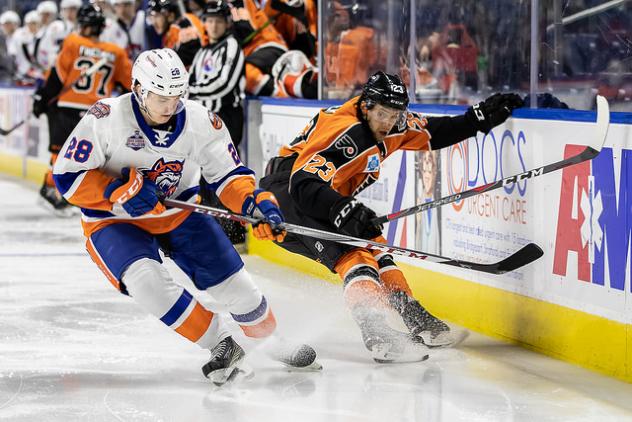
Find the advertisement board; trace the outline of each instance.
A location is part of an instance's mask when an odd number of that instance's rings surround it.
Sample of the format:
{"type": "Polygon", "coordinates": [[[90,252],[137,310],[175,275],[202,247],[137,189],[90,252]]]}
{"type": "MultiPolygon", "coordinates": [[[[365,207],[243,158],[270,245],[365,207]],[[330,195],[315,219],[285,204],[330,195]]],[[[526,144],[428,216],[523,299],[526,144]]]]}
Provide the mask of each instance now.
{"type": "MultiPolygon", "coordinates": [[[[512,185],[395,221],[385,227],[384,233],[389,243],[450,257],[478,262],[497,262],[532,241],[544,249],[545,254],[539,261],[513,272],[498,276],[420,262],[406,262],[467,280],[568,307],[624,323],[632,323],[630,299],[630,245],[632,198],[632,136],[628,125],[612,123],[604,150],[595,160],[512,185]]],[[[487,135],[480,133],[466,141],[438,151],[422,152],[396,152],[383,163],[379,180],[359,195],[361,200],[381,215],[466,190],[567,157],[589,143],[593,123],[589,121],[565,121],[517,117],[494,129],[487,135]]],[[[260,132],[265,162],[277,153],[281,145],[290,141],[318,111],[319,107],[295,107],[263,104],[260,132]]]]}

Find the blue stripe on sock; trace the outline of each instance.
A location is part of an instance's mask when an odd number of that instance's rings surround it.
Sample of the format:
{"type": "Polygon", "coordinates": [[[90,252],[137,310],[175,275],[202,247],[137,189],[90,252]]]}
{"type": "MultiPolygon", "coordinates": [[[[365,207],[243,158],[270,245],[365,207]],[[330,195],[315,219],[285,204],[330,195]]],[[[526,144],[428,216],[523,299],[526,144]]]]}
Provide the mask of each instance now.
{"type": "Polygon", "coordinates": [[[247,323],[252,322],[264,315],[267,310],[267,302],[264,295],[262,296],[262,300],[259,306],[254,310],[248,313],[244,314],[231,314],[234,320],[239,323],[247,323]]]}
{"type": "Polygon", "coordinates": [[[183,290],[182,294],[176,302],[168,312],[164,316],[159,319],[168,326],[170,326],[182,315],[189,305],[192,300],[192,296],[185,290],[183,290]]]}

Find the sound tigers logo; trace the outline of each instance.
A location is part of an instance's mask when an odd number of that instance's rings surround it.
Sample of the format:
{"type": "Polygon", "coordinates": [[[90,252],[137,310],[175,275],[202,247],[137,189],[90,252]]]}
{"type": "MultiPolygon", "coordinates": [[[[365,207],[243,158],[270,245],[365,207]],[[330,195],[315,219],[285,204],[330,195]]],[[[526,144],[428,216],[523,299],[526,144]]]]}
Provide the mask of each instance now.
{"type": "Polygon", "coordinates": [[[143,171],[144,175],[149,179],[155,182],[159,189],[164,193],[166,197],[170,197],[177,189],[180,180],[181,180],[184,163],[176,160],[165,162],[161,157],[151,168],[143,171]]]}

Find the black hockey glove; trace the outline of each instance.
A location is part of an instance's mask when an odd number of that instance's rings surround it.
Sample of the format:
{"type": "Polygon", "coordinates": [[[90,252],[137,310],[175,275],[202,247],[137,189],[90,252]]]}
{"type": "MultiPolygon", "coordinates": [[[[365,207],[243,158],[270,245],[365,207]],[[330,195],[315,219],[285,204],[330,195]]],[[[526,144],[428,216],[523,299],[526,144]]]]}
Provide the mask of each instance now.
{"type": "Polygon", "coordinates": [[[383,225],[370,222],[377,217],[374,211],[352,197],[344,197],[335,203],[330,212],[329,219],[338,230],[343,233],[348,235],[365,239],[372,239],[382,234],[383,225]]]}
{"type": "MultiPolygon", "coordinates": [[[[569,106],[558,98],[549,93],[536,94],[537,108],[550,108],[565,109],[569,109],[569,106]]],[[[524,99],[524,104],[529,107],[531,100],[531,96],[529,93],[524,99]]]]}
{"type": "Polygon", "coordinates": [[[521,97],[517,94],[503,94],[497,93],[483,101],[467,109],[465,116],[468,120],[477,130],[487,134],[494,127],[504,122],[510,116],[512,111],[516,108],[522,107],[524,103],[521,97]]]}
{"type": "Polygon", "coordinates": [[[33,99],[32,112],[33,114],[37,119],[40,115],[45,114],[48,108],[46,99],[45,101],[40,94],[35,93],[32,97],[33,99]]]}

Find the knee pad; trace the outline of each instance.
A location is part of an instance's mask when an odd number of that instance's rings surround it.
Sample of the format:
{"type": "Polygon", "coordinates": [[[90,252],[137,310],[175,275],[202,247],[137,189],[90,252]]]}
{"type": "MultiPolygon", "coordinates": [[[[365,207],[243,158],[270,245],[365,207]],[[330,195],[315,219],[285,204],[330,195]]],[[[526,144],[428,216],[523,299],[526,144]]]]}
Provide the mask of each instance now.
{"type": "Polygon", "coordinates": [[[251,312],[261,305],[265,300],[262,294],[246,270],[244,267],[221,283],[206,290],[214,299],[226,307],[231,314],[243,314],[251,312]]]}
{"type": "Polygon", "coordinates": [[[143,258],[131,264],[125,271],[122,277],[122,281],[126,288],[129,295],[145,309],[156,316],[161,317],[168,311],[182,294],[183,288],[174,283],[168,271],[157,261],[147,258],[143,258]]]}

